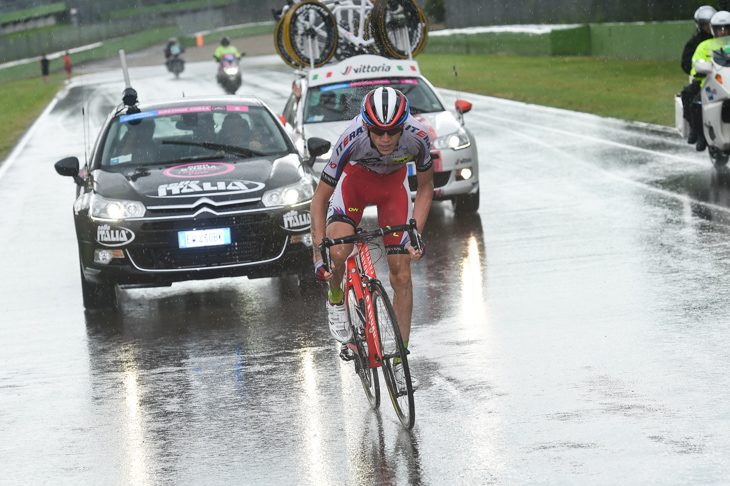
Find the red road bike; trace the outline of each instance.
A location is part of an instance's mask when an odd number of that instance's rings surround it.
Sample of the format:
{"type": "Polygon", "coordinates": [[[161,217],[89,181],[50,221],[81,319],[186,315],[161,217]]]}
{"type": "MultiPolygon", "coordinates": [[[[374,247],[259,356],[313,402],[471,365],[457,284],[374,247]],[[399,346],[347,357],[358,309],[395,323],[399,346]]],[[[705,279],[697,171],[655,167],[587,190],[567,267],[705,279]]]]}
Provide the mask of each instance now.
{"type": "Polygon", "coordinates": [[[326,270],[331,273],[329,247],[342,244],[355,244],[352,254],[347,259],[347,267],[342,283],[345,302],[353,332],[353,339],[342,346],[341,357],[346,360],[352,360],[372,408],[378,408],[380,403],[380,387],[376,368],[381,369],[393,405],[400,422],[410,430],[415,422],[415,409],[412,384],[407,356],[409,351],[404,347],[399,327],[391,301],[376,275],[369,248],[369,242],[386,234],[397,232],[407,232],[414,248],[421,248],[420,236],[417,231],[415,219],[411,219],[409,224],[381,228],[365,233],[359,227],[354,235],[333,239],[324,238],[320,247],[326,270]],[[394,367],[397,362],[402,362],[407,391],[399,391],[395,378],[394,367]]]}

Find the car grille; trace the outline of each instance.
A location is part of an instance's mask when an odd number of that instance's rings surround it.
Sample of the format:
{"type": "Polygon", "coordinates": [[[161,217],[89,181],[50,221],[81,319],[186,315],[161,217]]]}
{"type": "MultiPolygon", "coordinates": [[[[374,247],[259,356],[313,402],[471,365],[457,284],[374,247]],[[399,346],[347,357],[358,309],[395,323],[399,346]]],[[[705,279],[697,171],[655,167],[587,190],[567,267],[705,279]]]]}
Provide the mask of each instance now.
{"type": "Polygon", "coordinates": [[[138,244],[129,249],[130,256],[138,267],[149,270],[186,269],[202,268],[259,262],[276,258],[282,252],[287,236],[273,225],[268,214],[262,213],[251,213],[224,217],[217,217],[176,221],[159,221],[147,222],[142,225],[138,244]],[[182,249],[178,247],[177,235],[179,231],[218,228],[227,227],[231,229],[231,245],[182,249]]]}
{"type": "MultiPolygon", "coordinates": [[[[434,188],[439,188],[444,186],[448,183],[451,176],[451,171],[447,171],[443,172],[434,172],[434,188]]],[[[415,175],[408,177],[410,191],[417,191],[417,179],[415,175]]]]}

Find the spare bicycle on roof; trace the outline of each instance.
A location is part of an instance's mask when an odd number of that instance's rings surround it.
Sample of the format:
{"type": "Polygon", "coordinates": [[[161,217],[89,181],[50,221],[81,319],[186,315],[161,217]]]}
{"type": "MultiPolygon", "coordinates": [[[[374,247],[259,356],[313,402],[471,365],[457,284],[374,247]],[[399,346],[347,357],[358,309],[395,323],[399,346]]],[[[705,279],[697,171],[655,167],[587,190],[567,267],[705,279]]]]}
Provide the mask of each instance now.
{"type": "Polygon", "coordinates": [[[428,23],[425,15],[414,0],[326,0],[322,2],[314,0],[305,0],[298,2],[291,2],[275,13],[278,21],[275,33],[275,42],[278,53],[287,64],[295,68],[310,67],[320,67],[333,60],[340,61],[356,55],[372,53],[395,59],[409,59],[421,52],[427,39],[428,23]]]}

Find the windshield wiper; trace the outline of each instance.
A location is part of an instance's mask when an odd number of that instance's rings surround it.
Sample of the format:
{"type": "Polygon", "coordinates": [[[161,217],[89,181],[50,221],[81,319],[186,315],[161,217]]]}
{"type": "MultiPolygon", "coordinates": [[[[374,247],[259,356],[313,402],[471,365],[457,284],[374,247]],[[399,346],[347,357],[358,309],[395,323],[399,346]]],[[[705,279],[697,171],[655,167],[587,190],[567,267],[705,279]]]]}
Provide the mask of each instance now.
{"type": "Polygon", "coordinates": [[[246,157],[264,156],[264,154],[260,152],[241,147],[224,144],[220,144],[211,142],[195,142],[187,141],[163,140],[161,144],[168,144],[192,146],[198,146],[209,150],[222,151],[246,157]]]}
{"type": "Polygon", "coordinates": [[[191,162],[205,160],[205,161],[212,160],[218,160],[227,158],[223,155],[202,155],[198,156],[194,156],[171,160],[163,161],[157,161],[145,163],[139,167],[144,167],[160,165],[176,164],[182,162],[191,162]]]}

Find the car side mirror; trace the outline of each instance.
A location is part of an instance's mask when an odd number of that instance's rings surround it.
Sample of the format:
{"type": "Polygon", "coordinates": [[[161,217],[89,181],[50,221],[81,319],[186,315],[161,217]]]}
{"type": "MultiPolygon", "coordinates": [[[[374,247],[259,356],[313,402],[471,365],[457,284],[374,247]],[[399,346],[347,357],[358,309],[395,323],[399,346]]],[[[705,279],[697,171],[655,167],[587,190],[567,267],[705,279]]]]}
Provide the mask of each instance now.
{"type": "Polygon", "coordinates": [[[711,73],[712,69],[712,64],[711,62],[703,61],[699,61],[694,64],[694,68],[696,73],[699,74],[707,75],[711,73]]]}
{"type": "Polygon", "coordinates": [[[59,175],[73,178],[77,185],[83,186],[84,182],[82,178],[79,175],[79,161],[77,157],[67,157],[55,163],[54,166],[56,171],[59,175]]]}
{"type": "Polygon", "coordinates": [[[469,102],[464,100],[457,100],[455,103],[455,107],[458,113],[463,114],[469,112],[472,108],[472,103],[469,102]]]}
{"type": "Polygon", "coordinates": [[[308,138],[307,145],[309,156],[307,163],[311,168],[313,166],[316,159],[316,157],[323,155],[329,151],[331,146],[330,142],[324,139],[316,137],[308,138]]]}

